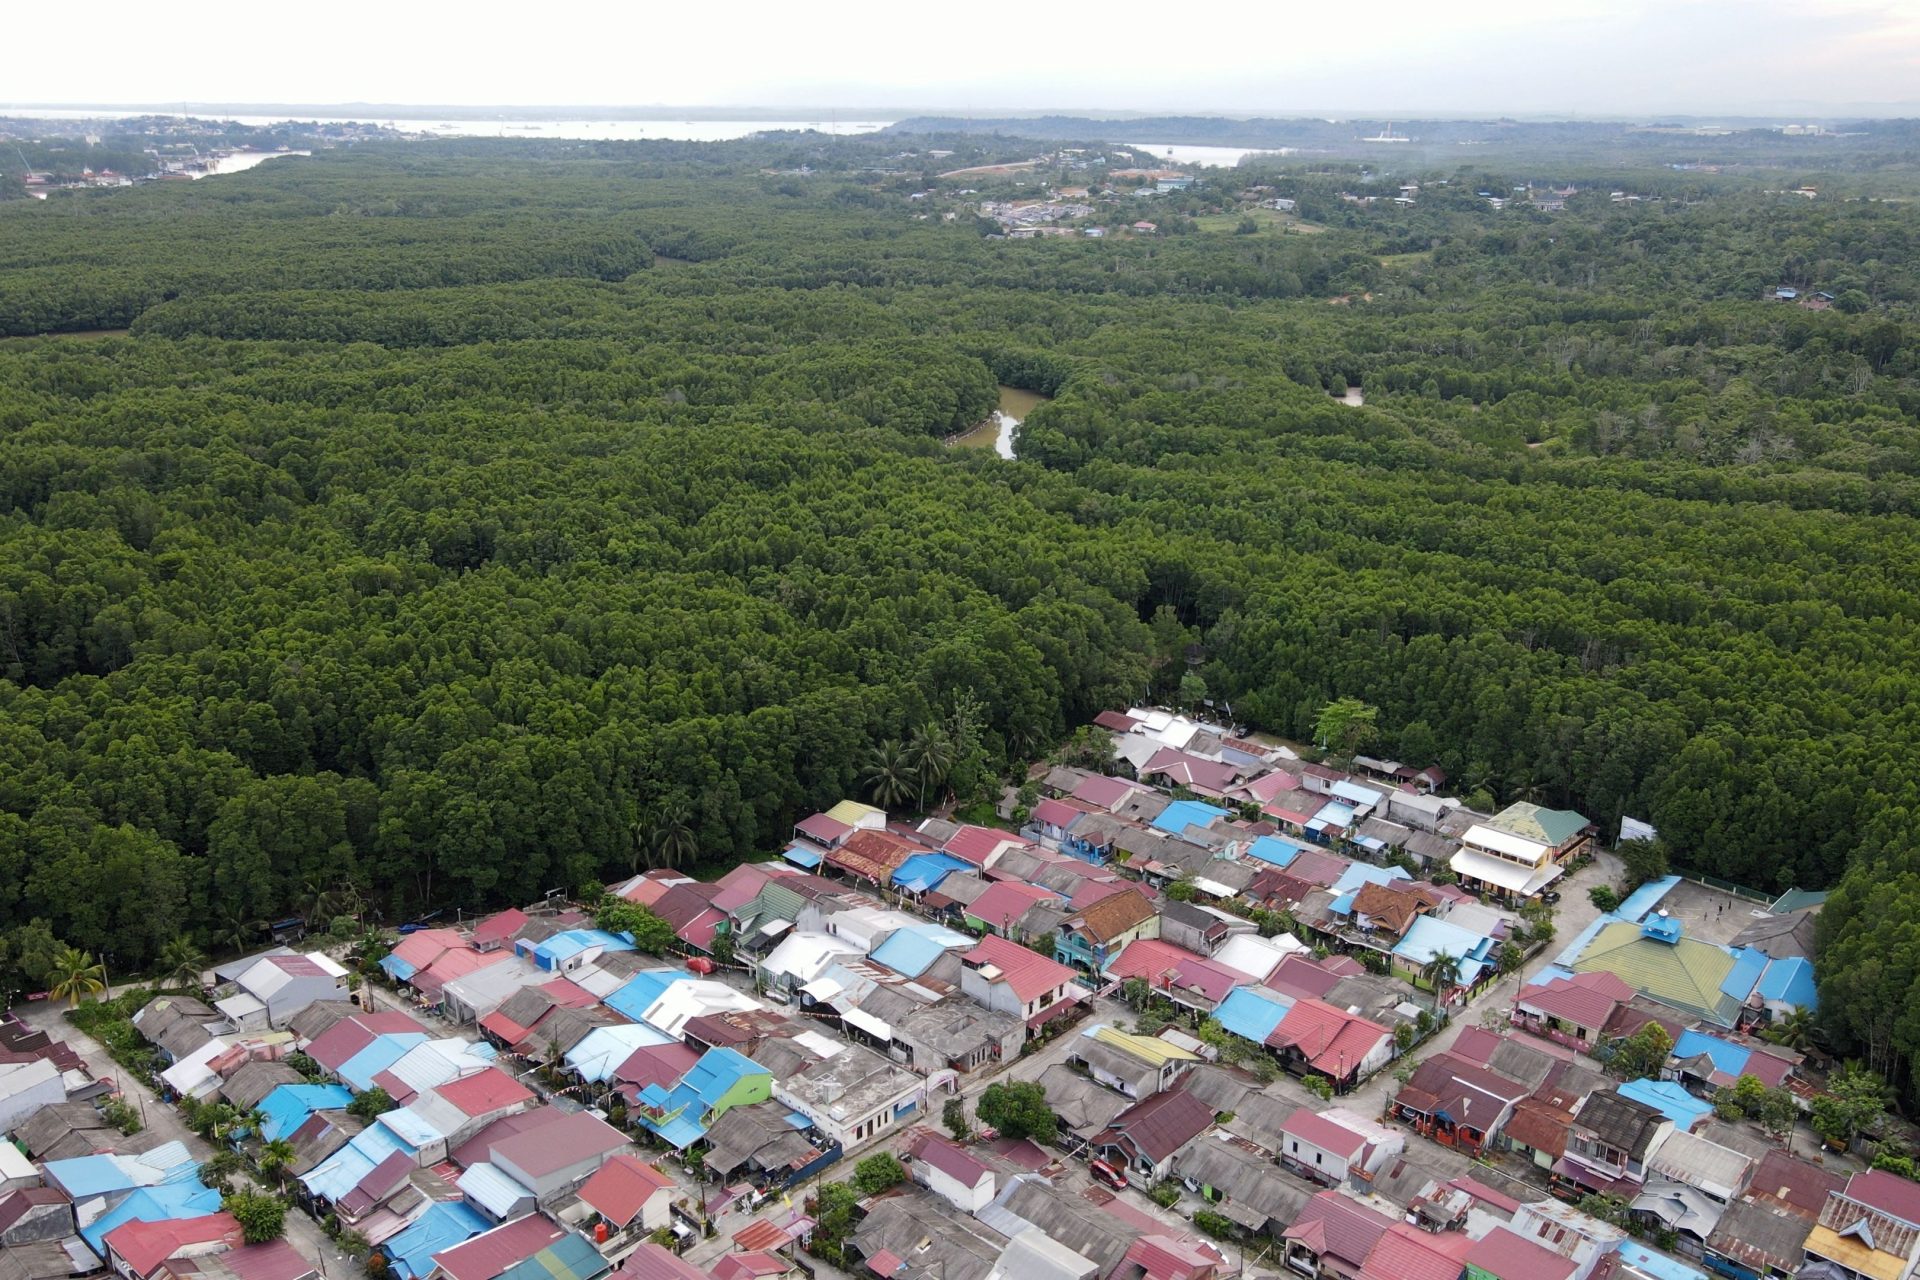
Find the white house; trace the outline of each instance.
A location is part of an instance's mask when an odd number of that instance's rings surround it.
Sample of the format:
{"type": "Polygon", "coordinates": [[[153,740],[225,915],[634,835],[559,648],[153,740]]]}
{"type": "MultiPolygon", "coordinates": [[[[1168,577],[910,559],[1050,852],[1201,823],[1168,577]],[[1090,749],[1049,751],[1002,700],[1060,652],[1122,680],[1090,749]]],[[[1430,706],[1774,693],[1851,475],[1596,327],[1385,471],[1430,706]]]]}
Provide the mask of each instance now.
{"type": "Polygon", "coordinates": [[[1314,1180],[1331,1185],[1341,1185],[1354,1177],[1368,1177],[1404,1151],[1404,1135],[1340,1107],[1317,1111],[1302,1106],[1281,1127],[1281,1164],[1314,1180]]]}
{"type": "Polygon", "coordinates": [[[43,1107],[56,1105],[67,1101],[67,1093],[61,1073],[50,1060],[41,1059],[29,1062],[0,1065],[0,1133],[8,1133],[43,1107]]]}
{"type": "Polygon", "coordinates": [[[216,1003],[240,1031],[286,1027],[292,1016],[316,1002],[348,999],[347,970],[327,956],[318,952],[310,954],[272,955],[259,959],[238,976],[236,995],[216,1003]]]}
{"type": "Polygon", "coordinates": [[[997,1180],[993,1170],[963,1148],[936,1135],[927,1135],[911,1151],[910,1170],[912,1179],[967,1214],[976,1214],[995,1199],[997,1180]]]}

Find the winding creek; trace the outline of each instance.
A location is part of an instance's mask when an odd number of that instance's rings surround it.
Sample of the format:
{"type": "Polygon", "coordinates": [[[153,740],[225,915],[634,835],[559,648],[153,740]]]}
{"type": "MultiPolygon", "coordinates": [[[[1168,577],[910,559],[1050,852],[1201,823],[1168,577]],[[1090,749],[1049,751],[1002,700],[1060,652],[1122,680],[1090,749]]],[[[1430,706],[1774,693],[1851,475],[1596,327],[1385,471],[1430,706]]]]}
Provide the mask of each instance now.
{"type": "Polygon", "coordinates": [[[999,389],[999,404],[990,417],[972,429],[949,440],[950,446],[964,448],[993,448],[1000,457],[1011,460],[1015,455],[1014,431],[1036,406],[1044,402],[1048,397],[1002,384],[999,389]]]}

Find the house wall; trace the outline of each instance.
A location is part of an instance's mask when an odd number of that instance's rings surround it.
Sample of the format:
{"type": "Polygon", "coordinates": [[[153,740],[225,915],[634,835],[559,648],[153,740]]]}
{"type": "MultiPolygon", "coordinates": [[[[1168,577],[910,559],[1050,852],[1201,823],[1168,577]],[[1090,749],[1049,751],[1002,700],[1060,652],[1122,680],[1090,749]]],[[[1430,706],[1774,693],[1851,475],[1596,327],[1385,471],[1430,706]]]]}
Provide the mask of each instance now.
{"type": "Polygon", "coordinates": [[[1347,1158],[1289,1134],[1284,1136],[1282,1156],[1287,1165],[1329,1184],[1343,1183],[1349,1176],[1350,1168],[1347,1158]]]}
{"type": "Polygon", "coordinates": [[[569,1193],[604,1164],[604,1157],[597,1154],[574,1162],[551,1173],[536,1178],[513,1166],[510,1162],[496,1155],[494,1159],[496,1166],[533,1192],[538,1202],[544,1206],[569,1193]]]}
{"type": "Polygon", "coordinates": [[[44,1075],[30,1067],[11,1074],[18,1075],[39,1075],[30,1083],[22,1083],[16,1091],[0,1099],[0,1132],[9,1132],[44,1107],[60,1104],[67,1100],[65,1087],[60,1073],[47,1063],[44,1075]]]}
{"type": "Polygon", "coordinates": [[[35,1206],[0,1237],[0,1246],[15,1246],[62,1239],[75,1233],[72,1211],[66,1204],[35,1206]]]}
{"type": "Polygon", "coordinates": [[[668,1188],[658,1188],[644,1203],[638,1218],[638,1222],[642,1230],[648,1232],[670,1225],[671,1217],[672,1190],[668,1188]]]}
{"type": "Polygon", "coordinates": [[[983,1177],[978,1187],[969,1187],[937,1168],[923,1161],[915,1161],[914,1166],[915,1177],[923,1185],[969,1215],[976,1213],[992,1201],[995,1195],[996,1179],[990,1174],[983,1177]]]}
{"type": "Polygon", "coordinates": [[[293,1016],[316,1002],[346,1000],[349,994],[348,988],[339,980],[324,976],[293,979],[266,1001],[267,1007],[267,1019],[275,1029],[284,1029],[293,1016]]]}

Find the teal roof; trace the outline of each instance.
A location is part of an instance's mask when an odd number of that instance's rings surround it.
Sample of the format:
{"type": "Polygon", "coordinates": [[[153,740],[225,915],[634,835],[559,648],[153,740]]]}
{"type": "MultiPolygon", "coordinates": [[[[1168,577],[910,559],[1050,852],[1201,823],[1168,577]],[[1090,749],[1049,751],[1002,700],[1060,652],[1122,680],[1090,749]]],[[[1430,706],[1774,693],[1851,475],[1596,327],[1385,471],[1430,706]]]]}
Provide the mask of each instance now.
{"type": "Polygon", "coordinates": [[[1557,847],[1567,842],[1590,824],[1586,817],[1576,812],[1550,809],[1526,802],[1520,802],[1509,806],[1489,820],[1488,826],[1536,842],[1557,847]]]}
{"type": "Polygon", "coordinates": [[[500,1273],[499,1280],[594,1280],[610,1271],[611,1267],[584,1235],[576,1232],[564,1237],[526,1259],[500,1273]]]}
{"type": "Polygon", "coordinates": [[[1172,803],[1151,821],[1151,825],[1160,831],[1179,836],[1190,826],[1208,827],[1219,818],[1230,816],[1227,810],[1201,801],[1183,800],[1172,803]]]}
{"type": "Polygon", "coordinates": [[[1828,897],[1828,893],[1801,890],[1796,888],[1781,895],[1771,906],[1770,910],[1776,914],[1786,914],[1803,909],[1822,906],[1828,897]]]}
{"type": "Polygon", "coordinates": [[[1292,1002],[1276,993],[1240,986],[1231,992],[1212,1014],[1229,1033],[1262,1045],[1291,1010],[1292,1002]]]}

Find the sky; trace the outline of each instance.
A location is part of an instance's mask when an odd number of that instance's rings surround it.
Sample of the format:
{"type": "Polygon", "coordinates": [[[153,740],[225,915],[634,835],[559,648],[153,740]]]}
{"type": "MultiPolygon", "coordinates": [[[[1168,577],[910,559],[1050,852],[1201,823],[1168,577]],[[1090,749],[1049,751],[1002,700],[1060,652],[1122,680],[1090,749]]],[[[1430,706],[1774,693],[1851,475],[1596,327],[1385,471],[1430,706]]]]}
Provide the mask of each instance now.
{"type": "Polygon", "coordinates": [[[26,4],[10,15],[0,105],[216,103],[854,107],[926,108],[962,113],[1050,110],[1302,114],[1591,116],[1840,114],[1920,104],[1920,0],[1367,0],[1366,4],[1259,0],[990,6],[888,0],[707,0],[697,2],[558,0],[524,3],[339,0],[307,7],[247,0],[102,0],[79,17],[62,5],[26,4]],[[77,21],[96,38],[76,41],[77,21]]]}

